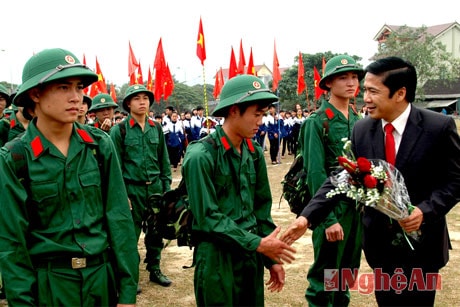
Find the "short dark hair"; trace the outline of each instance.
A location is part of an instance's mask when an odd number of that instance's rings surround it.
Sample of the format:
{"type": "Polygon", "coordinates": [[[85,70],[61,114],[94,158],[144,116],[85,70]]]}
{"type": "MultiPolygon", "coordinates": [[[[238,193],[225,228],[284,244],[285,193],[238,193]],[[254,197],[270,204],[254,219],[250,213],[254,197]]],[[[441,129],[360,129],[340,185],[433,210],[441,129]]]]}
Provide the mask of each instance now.
{"type": "Polygon", "coordinates": [[[366,73],[370,73],[382,77],[382,82],[389,90],[389,97],[391,98],[395,92],[403,87],[406,87],[406,100],[412,103],[415,99],[415,95],[417,83],[417,75],[415,67],[409,62],[401,58],[392,56],[376,60],[376,61],[368,65],[365,70],[366,73]]]}

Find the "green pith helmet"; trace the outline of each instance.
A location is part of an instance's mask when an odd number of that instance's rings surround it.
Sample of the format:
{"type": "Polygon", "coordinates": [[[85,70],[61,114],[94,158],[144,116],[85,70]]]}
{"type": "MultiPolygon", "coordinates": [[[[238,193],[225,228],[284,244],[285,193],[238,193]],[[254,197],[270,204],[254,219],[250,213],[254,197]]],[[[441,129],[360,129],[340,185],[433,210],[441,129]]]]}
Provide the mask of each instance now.
{"type": "Polygon", "coordinates": [[[92,105],[92,99],[91,97],[87,95],[83,95],[83,103],[86,103],[88,107],[88,111],[91,107],[92,105]]]}
{"type": "Polygon", "coordinates": [[[130,109],[127,104],[128,104],[129,100],[135,95],[139,93],[144,93],[148,95],[149,99],[149,107],[151,106],[154,100],[154,94],[150,91],[143,85],[137,84],[133,85],[131,85],[126,91],[125,97],[123,100],[123,107],[126,111],[130,112],[130,109]]]}
{"type": "Polygon", "coordinates": [[[363,69],[359,66],[353,58],[347,55],[339,55],[330,59],[326,64],[325,70],[325,74],[322,78],[319,83],[319,87],[324,90],[328,91],[330,90],[325,84],[328,78],[332,76],[346,72],[352,71],[357,73],[360,82],[363,77],[364,73],[363,69]]]}
{"type": "Polygon", "coordinates": [[[56,48],[52,49],[46,49],[34,55],[28,60],[24,66],[22,76],[22,83],[14,99],[14,103],[18,106],[22,106],[31,99],[25,93],[36,86],[60,79],[72,77],[81,77],[83,84],[85,87],[98,80],[98,76],[92,70],[85,65],[81,63],[75,55],[69,51],[63,49],[56,48]]]}
{"type": "Polygon", "coordinates": [[[214,110],[212,115],[218,117],[222,117],[226,116],[226,109],[235,104],[247,103],[248,102],[254,103],[256,102],[268,105],[277,101],[278,101],[278,97],[267,88],[260,78],[252,75],[238,75],[226,82],[222,89],[220,96],[220,101],[214,110]]]}
{"type": "Polygon", "coordinates": [[[88,111],[94,112],[95,111],[106,108],[118,108],[118,106],[110,95],[105,93],[101,93],[92,98],[92,105],[90,109],[88,111]]]}
{"type": "Polygon", "coordinates": [[[8,92],[7,88],[4,85],[0,84],[0,96],[4,97],[6,101],[6,104],[5,109],[6,109],[10,106],[11,102],[10,95],[8,92]]]}

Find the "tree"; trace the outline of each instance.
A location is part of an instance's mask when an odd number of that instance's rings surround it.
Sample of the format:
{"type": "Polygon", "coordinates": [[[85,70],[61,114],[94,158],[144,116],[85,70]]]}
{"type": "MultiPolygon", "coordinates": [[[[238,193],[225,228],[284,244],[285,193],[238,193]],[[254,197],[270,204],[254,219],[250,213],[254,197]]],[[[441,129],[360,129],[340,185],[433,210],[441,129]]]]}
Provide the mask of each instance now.
{"type": "Polygon", "coordinates": [[[460,59],[455,59],[452,54],[448,52],[443,44],[435,41],[435,37],[427,32],[427,28],[424,26],[420,28],[410,28],[404,25],[396,32],[392,32],[388,37],[384,43],[380,44],[378,51],[373,58],[378,59],[390,56],[397,56],[405,59],[412,63],[416,68],[418,77],[418,93],[423,99],[423,93],[422,88],[426,81],[432,79],[442,79],[451,80],[460,77],[460,59]]]}

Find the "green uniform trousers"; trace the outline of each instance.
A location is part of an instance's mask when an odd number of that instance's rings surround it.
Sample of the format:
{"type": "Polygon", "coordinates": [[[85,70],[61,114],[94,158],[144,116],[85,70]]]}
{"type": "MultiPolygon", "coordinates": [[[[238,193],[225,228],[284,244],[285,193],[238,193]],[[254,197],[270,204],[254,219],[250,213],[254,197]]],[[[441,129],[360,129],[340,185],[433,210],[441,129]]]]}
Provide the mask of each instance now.
{"type": "Polygon", "coordinates": [[[350,299],[350,294],[348,288],[344,291],[341,291],[340,277],[337,290],[329,291],[325,291],[324,282],[324,269],[339,269],[339,277],[343,268],[352,270],[359,267],[361,258],[362,224],[360,215],[351,203],[340,203],[335,210],[335,215],[343,228],[344,236],[344,241],[329,242],[326,238],[325,231],[329,224],[323,223],[314,229],[312,237],[314,252],[314,261],[308,272],[307,277],[309,284],[305,296],[310,306],[348,306],[350,299]]]}
{"type": "Polygon", "coordinates": [[[255,252],[245,252],[241,250],[233,250],[229,247],[222,247],[216,244],[204,241],[199,243],[196,247],[196,266],[194,276],[195,294],[197,306],[264,306],[264,272],[263,259],[260,253],[255,252]]]}
{"type": "Polygon", "coordinates": [[[126,184],[127,188],[128,196],[131,202],[132,212],[135,228],[136,237],[138,240],[145,224],[147,227],[145,233],[144,241],[146,249],[146,257],[144,261],[146,264],[146,269],[149,271],[160,268],[161,253],[163,249],[164,245],[162,237],[156,232],[152,225],[146,224],[147,216],[147,208],[148,196],[155,193],[151,191],[151,187],[147,185],[140,185],[126,184]]]}
{"type": "Polygon", "coordinates": [[[117,303],[117,292],[116,281],[112,266],[109,262],[95,266],[78,269],[66,268],[58,268],[51,265],[48,267],[41,267],[37,269],[38,297],[38,306],[115,306],[117,303]]]}

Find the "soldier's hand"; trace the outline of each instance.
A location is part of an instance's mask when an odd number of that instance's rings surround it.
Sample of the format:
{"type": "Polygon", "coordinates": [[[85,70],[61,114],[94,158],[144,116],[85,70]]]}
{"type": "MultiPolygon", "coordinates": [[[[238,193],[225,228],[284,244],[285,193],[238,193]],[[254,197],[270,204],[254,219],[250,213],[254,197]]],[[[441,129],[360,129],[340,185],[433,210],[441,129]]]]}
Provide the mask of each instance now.
{"type": "Polygon", "coordinates": [[[268,289],[272,292],[277,291],[275,292],[279,292],[283,289],[285,282],[285,271],[282,265],[276,264],[269,269],[270,274],[270,278],[266,285],[268,285],[268,289]]]}
{"type": "Polygon", "coordinates": [[[340,241],[344,239],[344,234],[342,226],[341,227],[340,223],[336,223],[332,225],[325,230],[326,239],[330,242],[340,241]]]}
{"type": "Polygon", "coordinates": [[[284,242],[290,245],[300,238],[306,231],[309,225],[308,221],[305,217],[301,216],[299,216],[288,228],[281,236],[280,239],[284,242]]]}
{"type": "Polygon", "coordinates": [[[256,250],[257,252],[261,253],[270,258],[278,263],[283,264],[284,262],[291,263],[296,258],[292,255],[297,251],[276,237],[280,232],[281,228],[277,227],[271,234],[266,237],[262,238],[260,243],[256,250]]]}
{"type": "Polygon", "coordinates": [[[112,125],[112,121],[109,119],[105,119],[101,126],[101,129],[105,131],[109,131],[112,125]]]}

